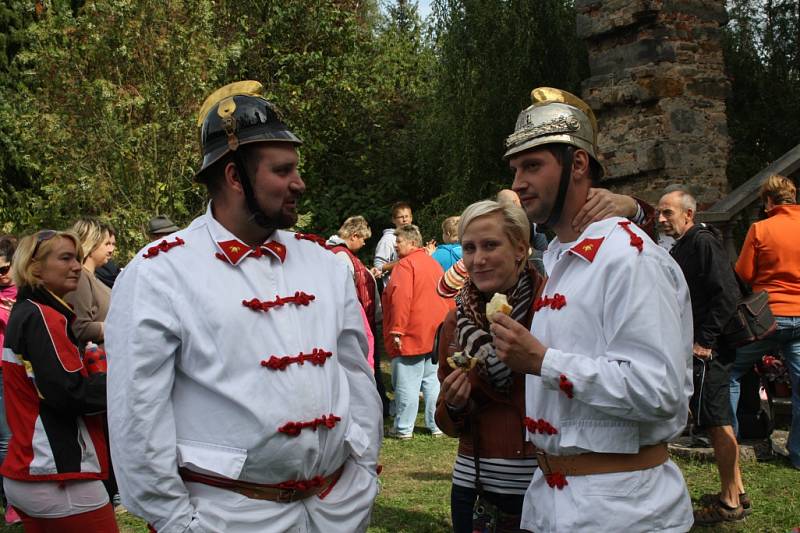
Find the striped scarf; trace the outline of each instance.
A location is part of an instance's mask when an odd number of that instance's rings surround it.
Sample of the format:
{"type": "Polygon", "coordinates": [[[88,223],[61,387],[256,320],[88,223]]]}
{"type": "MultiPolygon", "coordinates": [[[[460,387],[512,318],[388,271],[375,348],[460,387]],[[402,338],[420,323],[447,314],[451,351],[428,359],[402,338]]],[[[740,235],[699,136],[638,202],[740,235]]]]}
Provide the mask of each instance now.
{"type": "MultiPolygon", "coordinates": [[[[510,387],[512,379],[512,371],[497,357],[489,329],[489,323],[485,313],[487,300],[470,278],[460,292],[457,300],[456,321],[456,335],[459,344],[468,355],[479,358],[484,364],[478,366],[480,374],[487,379],[497,391],[506,392],[510,387]]],[[[512,307],[511,318],[522,324],[530,308],[533,295],[532,274],[526,269],[519,278],[516,284],[507,295],[509,303],[512,307]]]]}

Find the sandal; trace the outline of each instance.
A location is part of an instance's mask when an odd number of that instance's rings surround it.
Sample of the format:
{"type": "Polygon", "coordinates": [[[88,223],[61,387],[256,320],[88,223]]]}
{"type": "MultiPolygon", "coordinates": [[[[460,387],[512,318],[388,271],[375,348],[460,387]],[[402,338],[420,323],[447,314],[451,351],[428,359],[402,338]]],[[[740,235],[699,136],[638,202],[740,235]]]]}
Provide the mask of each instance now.
{"type": "MultiPolygon", "coordinates": [[[[708,493],[702,495],[697,501],[701,507],[705,507],[713,504],[720,499],[720,493],[708,493]]],[[[753,512],[750,499],[746,492],[744,492],[739,494],[739,498],[740,504],[744,510],[745,516],[749,516],[753,512]]]]}
{"type": "Polygon", "coordinates": [[[703,508],[694,511],[694,515],[695,525],[712,525],[724,522],[731,522],[743,520],[746,516],[743,508],[741,504],[735,508],[730,508],[718,499],[703,508]]]}

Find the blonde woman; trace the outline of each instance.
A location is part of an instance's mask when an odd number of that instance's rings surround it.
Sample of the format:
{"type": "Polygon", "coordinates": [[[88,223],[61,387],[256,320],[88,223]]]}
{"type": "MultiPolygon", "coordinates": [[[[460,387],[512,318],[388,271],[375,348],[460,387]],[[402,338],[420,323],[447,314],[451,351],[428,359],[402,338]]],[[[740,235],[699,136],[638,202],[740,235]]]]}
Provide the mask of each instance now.
{"type": "Polygon", "coordinates": [[[106,374],[86,366],[73,334],[67,326],[75,317],[64,297],[77,288],[81,274],[82,251],[75,233],[44,230],[20,240],[12,266],[12,276],[19,290],[16,303],[11,311],[6,332],[3,361],[3,381],[8,420],[12,436],[1,470],[6,497],[22,517],[25,531],[70,533],[97,532],[118,532],[114,513],[102,481],[108,477],[109,465],[106,439],[103,430],[104,412],[106,408],[106,374]]]}
{"type": "Polygon", "coordinates": [[[454,465],[451,492],[451,514],[454,533],[471,533],[474,525],[482,528],[491,517],[472,514],[480,495],[483,510],[492,514],[498,531],[519,531],[524,495],[537,466],[533,445],[525,440],[525,375],[511,370],[497,357],[486,314],[486,305],[496,293],[505,294],[512,308],[511,317],[528,329],[532,321],[535,298],[545,281],[527,260],[530,226],[524,211],[516,205],[485,200],[468,206],[461,216],[459,232],[464,253],[463,261],[468,276],[460,292],[457,308],[446,316],[440,336],[438,376],[442,383],[434,420],[445,434],[459,439],[458,453],[454,465]],[[454,371],[446,360],[457,351],[479,358],[485,363],[468,371],[454,371]]]}
{"type": "Polygon", "coordinates": [[[109,308],[111,291],[108,287],[95,277],[95,270],[105,265],[111,257],[115,247],[113,233],[108,226],[95,219],[88,218],[79,220],[73,225],[72,230],[80,240],[83,258],[82,274],[76,290],[67,297],[67,302],[73,306],[76,316],[72,328],[81,346],[89,342],[102,344],[104,340],[104,322],[109,308]]]}

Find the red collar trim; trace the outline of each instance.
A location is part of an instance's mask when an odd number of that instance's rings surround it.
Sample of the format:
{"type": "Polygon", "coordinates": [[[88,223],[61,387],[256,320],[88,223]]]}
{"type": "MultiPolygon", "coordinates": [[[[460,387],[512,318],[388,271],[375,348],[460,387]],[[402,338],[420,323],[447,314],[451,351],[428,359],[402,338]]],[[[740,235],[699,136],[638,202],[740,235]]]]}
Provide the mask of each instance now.
{"type": "Polygon", "coordinates": [[[286,256],[286,249],[285,245],[273,240],[266,243],[257,248],[252,248],[245,244],[235,239],[224,241],[217,241],[217,245],[221,252],[216,254],[219,259],[224,260],[233,265],[237,265],[245,258],[251,256],[257,258],[267,254],[271,254],[277,258],[283,263],[286,256]]]}
{"type": "Polygon", "coordinates": [[[574,246],[569,251],[573,254],[579,256],[591,263],[594,259],[598,251],[604,240],[604,236],[599,238],[585,238],[574,246]]]}

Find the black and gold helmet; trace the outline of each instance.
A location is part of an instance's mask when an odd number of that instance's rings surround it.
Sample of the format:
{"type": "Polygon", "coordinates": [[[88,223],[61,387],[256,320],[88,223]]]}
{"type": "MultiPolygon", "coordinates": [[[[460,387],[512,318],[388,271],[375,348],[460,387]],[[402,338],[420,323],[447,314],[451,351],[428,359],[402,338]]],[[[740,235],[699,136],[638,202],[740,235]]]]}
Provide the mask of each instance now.
{"type": "Polygon", "coordinates": [[[204,172],[227,153],[237,150],[240,145],[258,142],[287,142],[299,145],[303,142],[287,128],[274,105],[262,96],[263,85],[256,81],[242,81],[229,84],[217,90],[206,99],[199,112],[197,125],[200,129],[200,141],[203,157],[202,166],[195,176],[196,181],[205,181],[204,172]]]}

